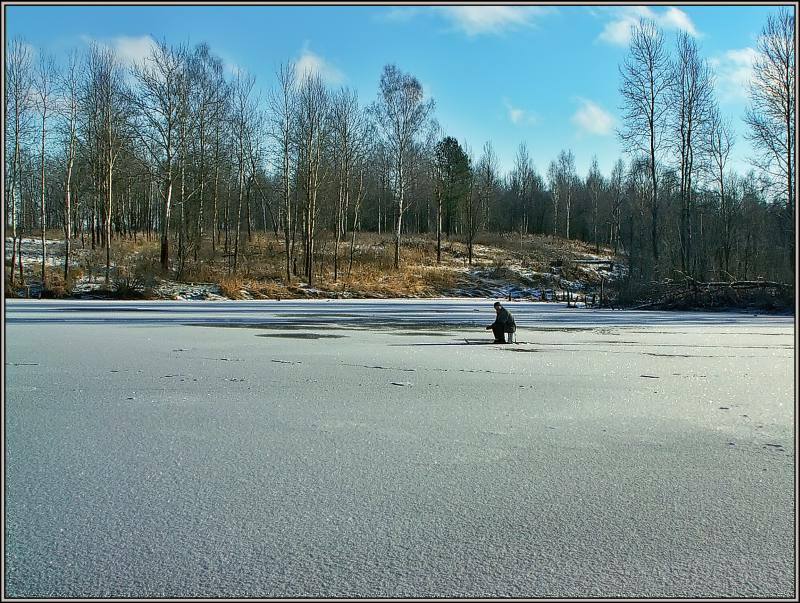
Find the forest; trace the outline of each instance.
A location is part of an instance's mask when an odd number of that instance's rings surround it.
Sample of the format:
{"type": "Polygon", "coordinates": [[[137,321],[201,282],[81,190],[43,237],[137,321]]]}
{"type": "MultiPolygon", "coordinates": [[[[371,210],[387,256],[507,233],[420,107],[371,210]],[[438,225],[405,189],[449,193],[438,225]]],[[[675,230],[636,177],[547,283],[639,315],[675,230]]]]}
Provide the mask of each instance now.
{"type": "Polygon", "coordinates": [[[465,244],[468,265],[473,263],[473,246],[491,235],[539,235],[581,242],[621,257],[629,269],[620,291],[641,301],[676,283],[772,284],[793,296],[795,267],[795,44],[793,11],[785,7],[766,19],[759,39],[742,131],[756,151],[746,174],[730,169],[731,151],[737,143],[732,124],[720,114],[713,69],[694,39],[684,32],[669,39],[654,22],[642,19],[634,29],[627,55],[615,74],[623,104],[618,135],[626,152],[603,174],[595,158],[587,174],[577,174],[573,149],[565,148],[540,171],[533,164],[535,144],[521,141],[512,170],[502,174],[491,141],[480,141],[479,150],[443,131],[436,119],[436,105],[414,75],[391,63],[382,68],[374,97],[365,99],[348,87],[332,89],[314,71],[301,72],[291,60],[281,64],[271,82],[259,82],[245,72],[227,73],[219,56],[205,43],[190,46],[157,41],[148,59],[129,65],[109,47],[94,42],[58,61],[17,38],[5,48],[5,288],[9,296],[28,279],[71,281],[75,249],[96,250],[107,286],[119,279],[112,260],[114,248],[139,239],[157,245],[158,257],[147,269],[180,280],[197,274],[198,266],[217,257],[229,276],[241,272],[255,240],[269,240],[281,259],[273,279],[314,285],[320,277],[335,282],[349,277],[359,239],[375,232],[392,241],[388,272],[402,269],[408,236],[428,236],[441,262],[443,245],[454,240],[465,244]],[[23,272],[22,239],[41,240],[41,269],[33,275],[23,272]],[[47,270],[47,239],[62,238],[66,247],[62,269],[47,270]],[[332,260],[320,264],[323,243],[332,260]]]}

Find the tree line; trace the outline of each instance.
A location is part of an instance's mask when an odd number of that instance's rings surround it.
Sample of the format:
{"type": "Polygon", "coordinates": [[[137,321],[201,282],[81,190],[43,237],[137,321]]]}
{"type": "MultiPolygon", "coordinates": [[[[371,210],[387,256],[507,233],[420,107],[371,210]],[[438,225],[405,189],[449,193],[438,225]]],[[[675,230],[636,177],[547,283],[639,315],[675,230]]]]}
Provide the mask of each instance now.
{"type": "Polygon", "coordinates": [[[375,97],[364,102],[350,87],[331,88],[315,72],[301,72],[291,60],[277,67],[271,89],[262,94],[253,76],[240,72],[231,75],[206,43],[193,46],[155,42],[146,60],[127,64],[109,47],[92,42],[83,52],[73,51],[61,65],[17,39],[6,48],[5,129],[5,221],[12,240],[10,280],[22,279],[21,239],[24,235],[41,237],[42,283],[46,287],[46,229],[62,228],[67,247],[63,273],[67,279],[72,244],[105,250],[107,282],[111,273],[111,250],[117,239],[142,237],[160,241],[160,266],[178,277],[207,250],[224,253],[229,271],[235,274],[255,231],[267,233],[283,250],[283,279],[315,283],[319,238],[324,234],[334,241],[333,280],[351,272],[358,232],[378,232],[394,238],[394,268],[400,268],[404,234],[435,233],[440,262],[443,236],[465,241],[471,265],[474,244],[483,232],[554,235],[610,248],[627,258],[631,283],[650,283],[682,275],[700,280],[767,279],[794,283],[794,16],[785,9],[769,17],[760,37],[744,125],[757,153],[747,174],[736,174],[729,165],[735,138],[732,125],[720,115],[712,69],[689,34],[680,33],[670,45],[654,22],[643,19],[633,28],[629,51],[618,72],[623,116],[618,135],[626,151],[608,175],[601,172],[596,156],[584,177],[577,174],[573,150],[563,149],[540,174],[524,141],[519,145],[512,170],[502,174],[490,140],[475,154],[468,145],[442,131],[435,118],[435,104],[414,76],[391,64],[383,67],[375,97]]]}

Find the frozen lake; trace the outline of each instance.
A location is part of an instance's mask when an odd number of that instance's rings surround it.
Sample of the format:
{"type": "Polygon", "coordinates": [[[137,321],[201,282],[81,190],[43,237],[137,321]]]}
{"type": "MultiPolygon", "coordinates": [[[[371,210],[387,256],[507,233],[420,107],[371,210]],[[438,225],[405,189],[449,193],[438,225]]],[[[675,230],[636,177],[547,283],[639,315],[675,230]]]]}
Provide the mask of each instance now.
{"type": "Polygon", "coordinates": [[[795,597],[795,473],[794,318],[748,314],[598,311],[566,308],[563,304],[507,303],[520,328],[514,345],[479,345],[491,340],[492,300],[412,301],[110,302],[6,301],[5,414],[5,595],[9,597],[501,597],[795,597]]]}

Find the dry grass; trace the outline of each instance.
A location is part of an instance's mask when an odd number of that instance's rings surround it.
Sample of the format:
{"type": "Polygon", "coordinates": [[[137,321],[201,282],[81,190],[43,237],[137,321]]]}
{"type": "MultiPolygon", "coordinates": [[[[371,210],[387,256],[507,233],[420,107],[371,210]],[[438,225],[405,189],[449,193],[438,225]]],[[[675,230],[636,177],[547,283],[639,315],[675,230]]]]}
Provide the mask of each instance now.
{"type": "Polygon", "coordinates": [[[235,275],[226,275],[219,280],[219,285],[221,294],[231,299],[242,299],[245,297],[241,291],[245,288],[245,284],[241,276],[235,275]]]}
{"type": "MultiPolygon", "coordinates": [[[[290,283],[285,283],[285,259],[283,242],[276,239],[273,233],[254,232],[251,240],[242,232],[236,272],[230,270],[231,254],[225,254],[222,242],[214,249],[207,238],[196,252],[192,249],[188,252],[180,275],[161,270],[158,239],[114,239],[111,248],[112,276],[116,291],[152,291],[162,279],[194,283],[218,284],[221,294],[233,299],[252,298],[299,298],[311,296],[339,297],[431,297],[444,294],[468,282],[468,247],[462,239],[442,240],[442,262],[436,264],[436,235],[407,235],[402,240],[400,269],[394,269],[394,239],[391,233],[358,233],[350,270],[350,237],[339,246],[338,277],[334,277],[334,241],[330,233],[321,233],[316,247],[313,283],[311,289],[302,275],[293,275],[290,283]]],[[[490,270],[500,279],[515,281],[520,276],[508,267],[517,266],[546,273],[554,261],[567,262],[578,254],[593,253],[593,246],[542,235],[497,234],[485,233],[474,240],[472,269],[490,270]]],[[[81,249],[79,242],[73,245],[76,266],[66,284],[53,280],[56,295],[61,284],[66,295],[75,279],[87,276],[92,283],[105,280],[105,249],[81,249]]],[[[296,248],[298,272],[302,272],[302,245],[299,241],[296,248]]],[[[175,268],[176,245],[172,243],[171,262],[175,268]]],[[[54,231],[47,235],[57,240],[61,233],[54,231]]]]}

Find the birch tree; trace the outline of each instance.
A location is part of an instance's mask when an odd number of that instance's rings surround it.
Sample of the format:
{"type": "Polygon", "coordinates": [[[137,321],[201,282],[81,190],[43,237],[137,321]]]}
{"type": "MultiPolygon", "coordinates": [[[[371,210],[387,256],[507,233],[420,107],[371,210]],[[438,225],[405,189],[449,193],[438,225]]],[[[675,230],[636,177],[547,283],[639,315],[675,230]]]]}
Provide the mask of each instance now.
{"type": "Polygon", "coordinates": [[[394,268],[399,269],[403,214],[406,210],[407,162],[415,140],[435,108],[433,99],[425,100],[421,83],[413,76],[403,72],[394,65],[386,65],[380,78],[378,100],[374,106],[377,122],[382,131],[393,166],[395,206],[395,241],[394,268]]]}
{"type": "Polygon", "coordinates": [[[323,172],[323,150],[328,141],[330,123],[329,94],[318,74],[307,73],[302,77],[298,93],[298,120],[297,124],[300,159],[299,166],[302,170],[302,175],[305,197],[304,219],[305,271],[309,286],[313,284],[317,207],[317,199],[320,187],[325,176],[323,172]]]}
{"type": "Polygon", "coordinates": [[[475,172],[472,150],[468,147],[466,151],[467,162],[466,163],[466,172],[464,175],[465,184],[464,203],[464,224],[466,231],[468,254],[468,263],[471,267],[473,260],[473,254],[474,242],[482,224],[482,206],[485,200],[478,178],[475,172]]]}
{"type": "Polygon", "coordinates": [[[495,202],[499,185],[500,185],[498,162],[497,157],[493,149],[491,142],[487,141],[484,145],[482,150],[482,154],[475,167],[475,172],[477,191],[480,198],[480,206],[483,211],[479,225],[486,228],[489,224],[490,217],[489,213],[495,202]]]}
{"type": "Polygon", "coordinates": [[[610,222],[610,239],[614,249],[614,255],[617,255],[621,238],[622,216],[622,209],[624,189],[624,181],[625,167],[622,159],[618,159],[615,163],[610,178],[611,209],[610,222]]]}
{"type": "Polygon", "coordinates": [[[15,263],[19,261],[20,282],[24,282],[23,267],[21,253],[21,224],[17,217],[22,214],[22,193],[23,189],[21,148],[24,140],[30,131],[32,123],[34,102],[33,91],[33,60],[31,47],[20,40],[13,40],[5,61],[5,142],[12,147],[5,153],[7,169],[5,178],[6,204],[6,224],[11,226],[12,246],[10,284],[14,285],[15,263]],[[10,158],[11,164],[7,166],[10,158]]]}
{"type": "Polygon", "coordinates": [[[282,219],[285,250],[285,283],[291,283],[292,251],[291,239],[293,224],[292,189],[292,165],[296,144],[295,136],[297,113],[296,67],[294,63],[288,61],[279,67],[276,74],[277,84],[269,96],[270,134],[275,147],[274,163],[278,169],[280,193],[282,204],[282,219]]]}
{"type": "Polygon", "coordinates": [[[724,271],[729,274],[733,238],[735,225],[734,218],[736,211],[736,199],[731,195],[732,191],[726,190],[726,185],[729,180],[727,169],[728,162],[735,139],[731,125],[721,117],[718,109],[714,107],[710,114],[709,120],[708,135],[706,141],[706,153],[709,159],[706,169],[710,181],[716,186],[719,203],[719,210],[722,223],[722,231],[721,235],[723,255],[722,262],[724,271]]]}
{"type": "Polygon", "coordinates": [[[72,235],[72,208],[71,199],[73,170],[77,148],[77,131],[79,100],[79,54],[74,51],[69,54],[63,75],[61,87],[63,94],[63,103],[62,111],[63,121],[62,126],[64,141],[66,161],[66,166],[64,184],[64,225],[65,242],[64,279],[66,284],[69,275],[72,235]]]}
{"type": "Polygon", "coordinates": [[[589,194],[591,205],[591,222],[592,238],[595,248],[595,253],[599,253],[598,222],[598,205],[600,196],[605,186],[604,180],[599,168],[596,155],[594,155],[586,181],[586,188],[589,194]]]}
{"type": "Polygon", "coordinates": [[[255,104],[252,96],[255,80],[254,76],[238,73],[233,83],[232,96],[232,109],[231,120],[233,138],[235,143],[235,158],[237,173],[237,206],[234,245],[231,267],[231,271],[236,273],[240,249],[242,206],[244,195],[245,172],[247,168],[248,156],[247,140],[249,135],[249,128],[254,118],[255,104]]]}
{"type": "Polygon", "coordinates": [[[753,66],[753,74],[749,88],[750,104],[744,119],[749,128],[746,138],[754,143],[758,153],[751,161],[776,185],[779,198],[784,208],[783,219],[789,262],[794,273],[795,225],[795,157],[796,149],[795,130],[796,110],[795,19],[791,9],[784,8],[776,15],[769,16],[758,40],[758,54],[753,66]]]}
{"type": "Polygon", "coordinates": [[[577,175],[575,170],[574,155],[572,151],[561,150],[556,160],[551,161],[548,170],[548,178],[553,199],[555,216],[554,223],[554,236],[557,222],[557,214],[559,205],[563,205],[565,220],[565,238],[570,239],[570,223],[572,203],[577,183],[577,175]]]}
{"type": "MultiPolygon", "coordinates": [[[[208,45],[204,43],[197,46],[191,58],[194,69],[194,85],[191,91],[192,103],[196,117],[197,150],[199,155],[198,178],[198,207],[195,224],[194,251],[194,259],[197,260],[197,253],[202,244],[206,214],[205,210],[208,175],[208,157],[212,130],[221,117],[225,109],[225,99],[227,84],[224,79],[222,60],[212,53],[208,45]]],[[[212,245],[214,236],[214,229],[212,228],[212,245]]]]}
{"type": "Polygon", "coordinates": [[[350,203],[352,180],[357,159],[363,152],[365,143],[366,125],[366,116],[359,106],[357,92],[343,87],[332,99],[332,113],[331,117],[334,152],[337,175],[337,195],[335,225],[334,271],[334,281],[338,280],[338,265],[339,249],[342,238],[346,233],[348,212],[350,203]]]}
{"type": "Polygon", "coordinates": [[[137,125],[136,129],[139,139],[146,149],[162,182],[162,200],[160,261],[163,271],[169,270],[169,232],[173,195],[173,186],[175,163],[178,150],[178,137],[180,94],[180,73],[183,66],[183,52],[179,49],[174,49],[162,41],[157,43],[144,63],[135,65],[131,71],[138,86],[130,98],[136,109],[137,125]]]}
{"type": "Polygon", "coordinates": [[[128,96],[124,83],[123,68],[113,49],[92,42],[87,58],[86,92],[91,110],[91,135],[93,139],[96,186],[97,195],[104,193],[103,228],[101,240],[106,252],[105,283],[110,283],[110,259],[111,249],[113,176],[115,163],[127,135],[125,122],[128,117],[124,101],[128,96]]]}
{"type": "MultiPolygon", "coordinates": [[[[520,216],[520,220],[519,229],[520,235],[527,234],[529,227],[529,216],[533,200],[532,187],[533,165],[526,144],[522,142],[518,145],[514,168],[511,175],[511,184],[517,201],[519,206],[520,216]]],[[[558,207],[554,204],[554,217],[553,234],[555,237],[558,218],[558,207]]]]}
{"type": "Polygon", "coordinates": [[[623,127],[618,133],[620,138],[627,146],[626,151],[635,156],[642,154],[647,157],[650,180],[650,206],[651,211],[650,230],[650,240],[653,257],[658,271],[659,247],[658,229],[659,223],[659,208],[657,162],[662,146],[668,107],[667,97],[670,81],[670,69],[668,53],[664,46],[663,35],[653,21],[643,19],[633,28],[628,56],[620,70],[621,79],[620,92],[623,98],[623,127]]]}
{"type": "Polygon", "coordinates": [[[41,240],[41,286],[43,291],[46,287],[46,198],[46,182],[45,178],[46,158],[46,138],[48,118],[48,113],[53,102],[53,97],[57,89],[57,76],[55,64],[51,56],[47,55],[42,55],[37,66],[34,83],[36,94],[37,109],[41,118],[40,185],[40,218],[41,240]]]}
{"type": "Polygon", "coordinates": [[[696,44],[689,34],[682,32],[677,35],[677,55],[669,80],[668,100],[671,109],[669,113],[670,137],[679,175],[679,192],[681,204],[680,232],[681,262],[683,273],[693,274],[695,270],[692,215],[694,210],[693,193],[693,180],[702,163],[700,155],[704,149],[703,141],[708,135],[707,130],[713,107],[713,80],[706,61],[700,58],[696,44]]]}

